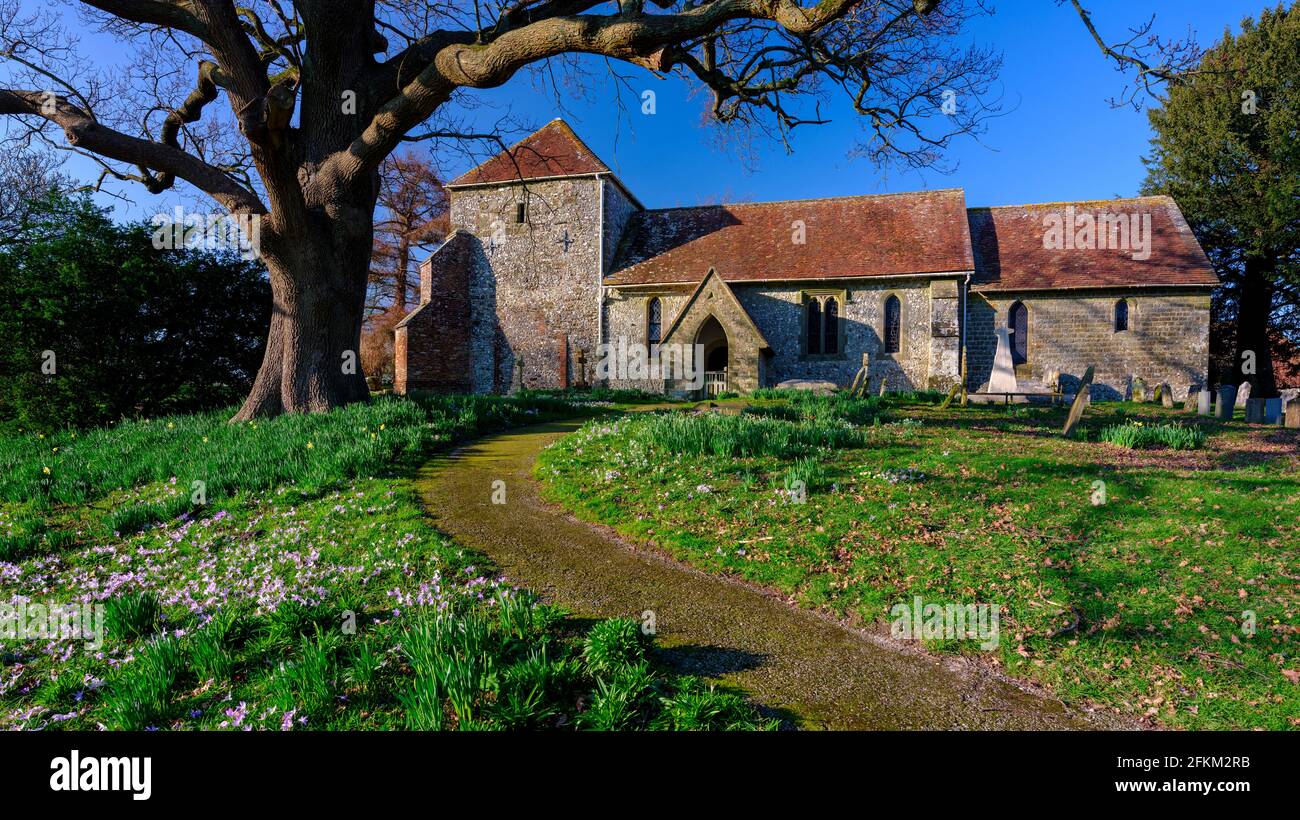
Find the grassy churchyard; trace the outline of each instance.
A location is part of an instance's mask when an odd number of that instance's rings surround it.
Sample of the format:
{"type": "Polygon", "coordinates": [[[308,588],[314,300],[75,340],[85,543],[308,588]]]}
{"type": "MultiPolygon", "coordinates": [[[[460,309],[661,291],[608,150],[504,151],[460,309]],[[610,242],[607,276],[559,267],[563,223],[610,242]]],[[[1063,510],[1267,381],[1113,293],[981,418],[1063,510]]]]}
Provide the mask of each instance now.
{"type": "Polygon", "coordinates": [[[290,415],[271,420],[228,425],[229,411],[134,422],[78,433],[6,432],[0,439],[0,600],[9,623],[45,633],[36,641],[0,634],[0,729],[379,729],[630,728],[695,729],[765,728],[769,726],[741,696],[664,670],[648,658],[649,641],[633,620],[579,622],[504,582],[482,556],[461,548],[431,527],[410,481],[412,468],[456,441],[504,428],[597,411],[622,395],[606,392],[579,405],[551,397],[379,400],[321,415],[290,415]],[[49,609],[71,605],[102,628],[100,641],[60,639],[62,624],[48,625],[49,609]]]}
{"type": "Polygon", "coordinates": [[[1093,404],[1070,440],[1060,436],[1066,409],[1025,406],[940,407],[940,397],[921,393],[864,399],[762,390],[752,398],[722,402],[715,412],[672,411],[597,419],[545,452],[536,469],[548,498],[702,569],[769,588],[795,605],[827,611],[853,624],[890,634],[894,607],[913,603],[999,605],[997,645],[946,637],[924,640],[927,649],[963,654],[1044,686],[1067,703],[1103,705],[1148,724],[1179,728],[1296,728],[1300,721],[1300,431],[1225,423],[1145,403],[1093,404]]]}

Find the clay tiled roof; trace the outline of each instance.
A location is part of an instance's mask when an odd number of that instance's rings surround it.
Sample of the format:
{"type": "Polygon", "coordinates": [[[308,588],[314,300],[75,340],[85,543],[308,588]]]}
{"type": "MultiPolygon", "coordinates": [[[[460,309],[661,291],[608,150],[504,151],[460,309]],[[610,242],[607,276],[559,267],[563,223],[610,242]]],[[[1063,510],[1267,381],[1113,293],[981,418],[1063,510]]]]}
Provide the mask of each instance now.
{"type": "Polygon", "coordinates": [[[1170,197],[1158,196],[1116,200],[970,209],[969,216],[974,249],[976,274],[972,285],[978,290],[991,291],[1152,286],[1216,286],[1220,282],[1174,201],[1170,197]],[[1049,233],[1052,217],[1058,217],[1063,226],[1072,212],[1076,218],[1090,213],[1097,222],[1104,215],[1137,216],[1141,225],[1150,216],[1149,258],[1139,259],[1146,252],[1131,240],[1126,249],[1109,240],[1105,249],[1056,247],[1049,233]]]}
{"type": "Polygon", "coordinates": [[[610,170],[582,141],[563,120],[556,119],[511,147],[452,181],[447,187],[508,182],[518,180],[565,176],[578,176],[606,172],[610,170]]]}
{"type": "Polygon", "coordinates": [[[927,192],[749,204],[738,204],[640,211],[629,222],[606,285],[700,281],[711,267],[726,281],[836,278],[969,271],[974,269],[963,193],[959,188],[927,192]],[[792,241],[797,221],[804,224],[805,243],[792,241]]]}

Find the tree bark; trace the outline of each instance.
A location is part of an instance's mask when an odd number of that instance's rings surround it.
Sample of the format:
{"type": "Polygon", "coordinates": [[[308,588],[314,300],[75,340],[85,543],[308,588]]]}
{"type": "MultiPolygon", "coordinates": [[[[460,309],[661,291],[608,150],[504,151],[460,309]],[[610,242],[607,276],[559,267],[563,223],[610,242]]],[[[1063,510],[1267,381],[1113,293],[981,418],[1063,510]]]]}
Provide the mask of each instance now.
{"type": "Polygon", "coordinates": [[[1250,382],[1252,386],[1252,396],[1258,398],[1271,398],[1277,395],[1271,355],[1271,344],[1268,334],[1269,322],[1272,310],[1272,276],[1275,265],[1271,259],[1253,256],[1246,259],[1238,296],[1234,357],[1235,383],[1250,382]],[[1253,352],[1255,360],[1255,374],[1242,373],[1243,352],[1253,352]]]}
{"type": "Polygon", "coordinates": [[[232,421],[241,421],[288,412],[321,412],[370,398],[360,363],[360,341],[370,254],[370,231],[363,231],[366,239],[354,238],[341,243],[338,238],[344,231],[330,228],[331,238],[316,235],[280,253],[273,251],[262,253],[272,284],[273,310],[263,362],[247,399],[232,421]]]}
{"type": "Polygon", "coordinates": [[[404,225],[402,234],[399,240],[395,276],[395,305],[399,316],[405,317],[407,310],[408,269],[410,257],[410,227],[404,225]]]}

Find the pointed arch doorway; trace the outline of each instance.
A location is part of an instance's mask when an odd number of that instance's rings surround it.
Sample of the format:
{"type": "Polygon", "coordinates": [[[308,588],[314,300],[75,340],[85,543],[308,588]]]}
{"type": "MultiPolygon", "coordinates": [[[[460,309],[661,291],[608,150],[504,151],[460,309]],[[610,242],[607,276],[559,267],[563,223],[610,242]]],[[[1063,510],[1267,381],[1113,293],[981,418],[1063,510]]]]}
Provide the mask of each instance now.
{"type": "Polygon", "coordinates": [[[709,315],[697,331],[695,342],[703,350],[705,378],[704,392],[706,397],[714,397],[727,391],[729,356],[729,344],[725,329],[715,316],[709,315]]]}

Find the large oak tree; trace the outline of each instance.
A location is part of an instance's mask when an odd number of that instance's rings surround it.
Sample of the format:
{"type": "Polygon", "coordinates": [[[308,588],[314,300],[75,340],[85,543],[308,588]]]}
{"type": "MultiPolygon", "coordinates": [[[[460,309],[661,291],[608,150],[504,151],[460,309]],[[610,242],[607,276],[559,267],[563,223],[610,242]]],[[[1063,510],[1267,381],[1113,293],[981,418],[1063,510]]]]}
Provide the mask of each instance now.
{"type": "Polygon", "coordinates": [[[120,39],[129,65],[79,43],[61,15],[10,0],[0,0],[0,112],[19,124],[24,139],[41,136],[97,159],[108,177],[138,182],[156,194],[183,180],[234,214],[261,218],[261,258],[270,273],[274,302],[265,359],[238,418],[327,409],[368,396],[362,374],[342,365],[359,348],[381,163],[407,138],[484,139],[493,147],[501,135],[468,127],[476,90],[498,87],[527,70],[573,78],[623,61],[659,75],[676,74],[712,91],[711,118],[723,126],[782,136],[799,123],[823,121],[828,97],[841,91],[864,125],[862,152],[877,160],[933,164],[952,136],[975,129],[984,110],[979,101],[998,65],[994,54],[961,44],[964,21],[983,10],[977,0],[674,0],[599,2],[595,0],[302,0],[83,0],[81,22],[120,39]]]}

